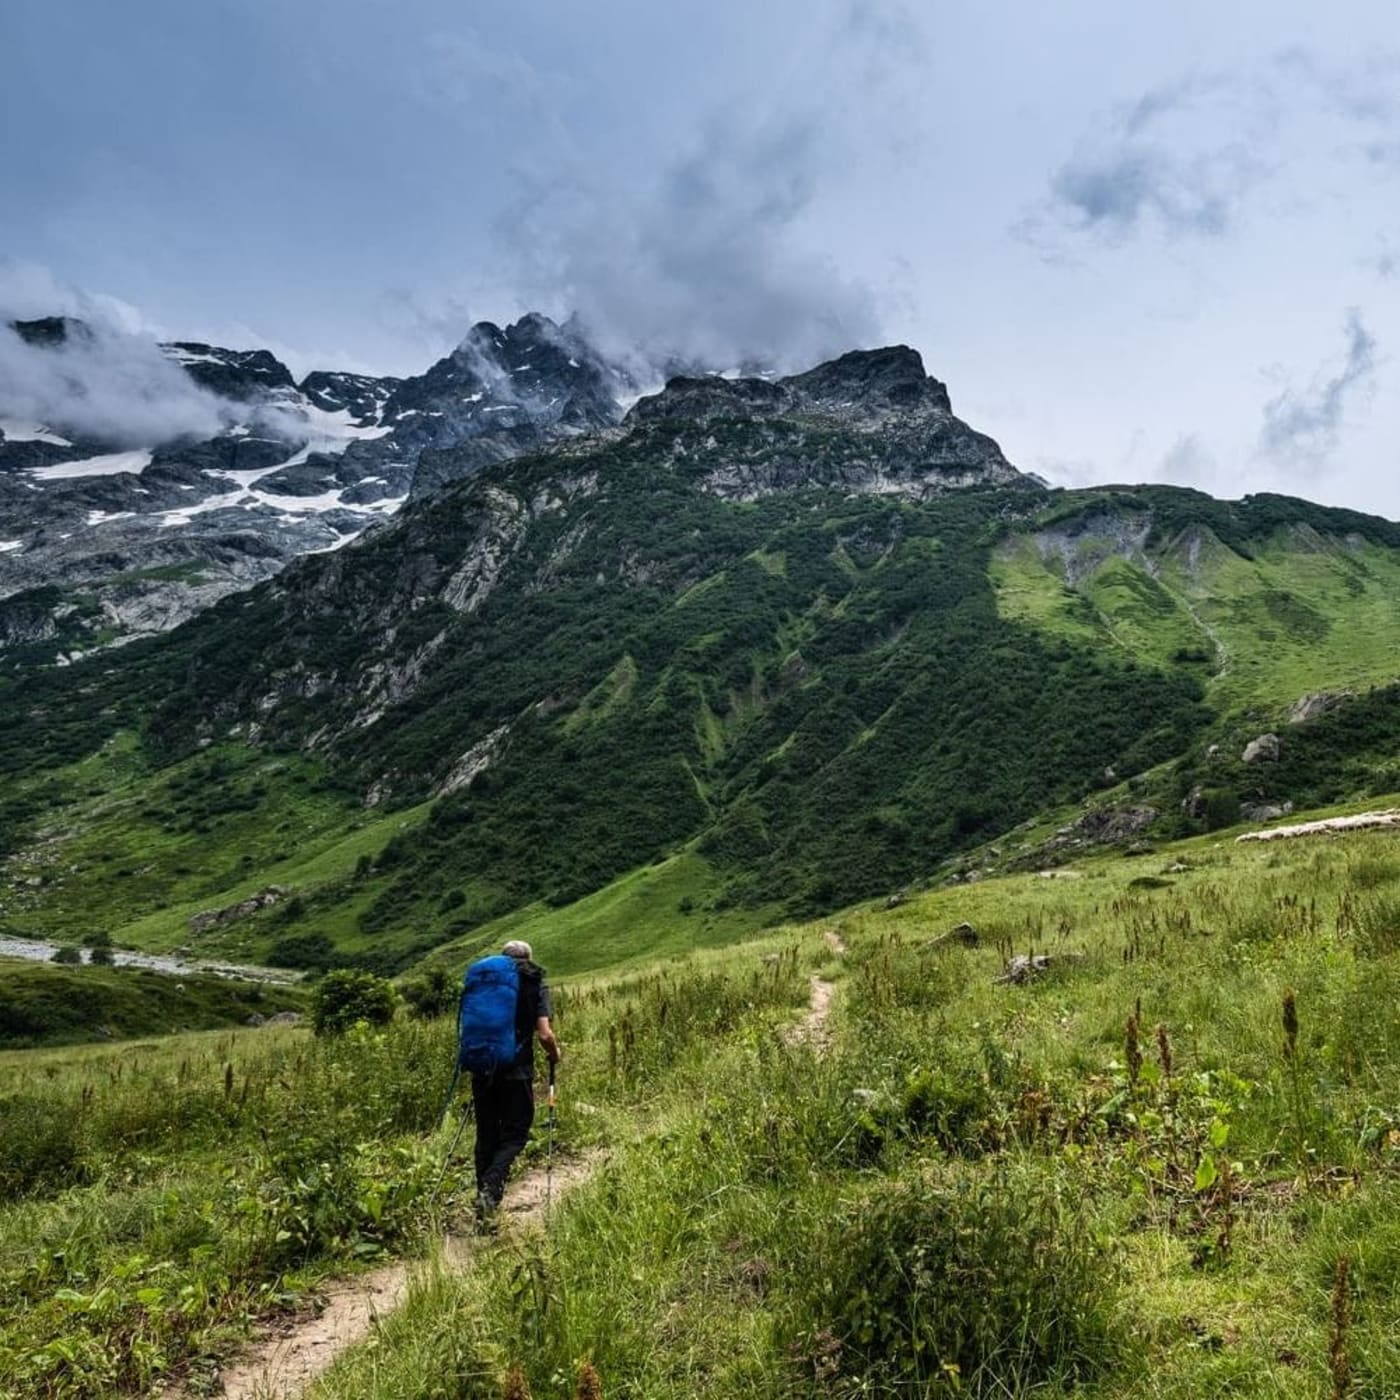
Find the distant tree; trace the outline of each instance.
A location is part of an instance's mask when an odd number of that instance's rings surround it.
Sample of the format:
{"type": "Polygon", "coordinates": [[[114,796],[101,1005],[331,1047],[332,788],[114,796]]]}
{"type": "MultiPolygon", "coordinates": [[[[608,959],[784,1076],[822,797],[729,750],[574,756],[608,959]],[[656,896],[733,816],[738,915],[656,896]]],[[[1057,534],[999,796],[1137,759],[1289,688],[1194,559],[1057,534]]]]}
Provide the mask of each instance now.
{"type": "Polygon", "coordinates": [[[352,969],[341,969],[328,973],[318,984],[313,997],[312,1013],[314,1030],[317,1035],[342,1033],[361,1021],[374,1025],[385,1025],[392,1019],[398,998],[394,988],[387,980],[368,972],[352,969]]]}
{"type": "Polygon", "coordinates": [[[76,965],[82,963],[81,951],[78,947],[69,945],[58,947],[52,956],[51,961],[58,964],[69,965],[76,965]]]}
{"type": "Polygon", "coordinates": [[[89,949],[89,961],[91,965],[110,966],[114,965],[113,943],[109,934],[104,931],[99,931],[86,936],[84,940],[89,949]]]}
{"type": "Polygon", "coordinates": [[[422,978],[414,979],[403,985],[402,992],[414,1015],[422,1019],[430,1019],[447,1014],[453,1010],[457,1002],[457,986],[451,974],[440,965],[430,968],[422,978]]]}

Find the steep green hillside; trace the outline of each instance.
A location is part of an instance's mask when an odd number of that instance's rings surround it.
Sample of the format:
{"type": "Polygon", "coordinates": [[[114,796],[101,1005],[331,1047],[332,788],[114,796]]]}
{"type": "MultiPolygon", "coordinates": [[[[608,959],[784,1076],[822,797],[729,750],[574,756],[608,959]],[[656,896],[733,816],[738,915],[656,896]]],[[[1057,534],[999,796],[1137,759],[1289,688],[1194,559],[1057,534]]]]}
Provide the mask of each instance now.
{"type": "Polygon", "coordinates": [[[459,954],[521,927],[573,971],[644,951],[719,943],[774,917],[824,910],[933,876],[949,858],[1096,793],[1150,800],[1155,831],[1178,834],[1237,817],[1241,803],[1336,800],[1373,790],[1400,751],[1389,691],[1360,695],[1286,732],[1278,761],[1245,768],[1242,746],[1310,690],[1358,690],[1390,678],[1400,636],[1400,526],[1273,496],[1232,504],[1168,487],[1049,493],[1012,471],[992,443],[959,424],[909,351],[840,360],[816,389],[679,380],[617,432],[486,469],[337,553],[311,557],[172,634],[62,670],[0,680],[0,757],[13,795],[0,828],[17,888],[2,916],[20,931],[75,933],[100,919],[119,940],[320,967],[349,959],[394,972],[448,941],[459,954]],[[261,908],[236,910],[276,886],[261,908]]]}
{"type": "Polygon", "coordinates": [[[1133,492],[1087,493],[1052,508],[1035,527],[1012,535],[997,549],[991,569],[1002,615],[1078,642],[1112,646],[1150,666],[1199,666],[1211,703],[1227,711],[1253,705],[1261,715],[1283,716],[1292,704],[1308,692],[1362,688],[1400,677],[1400,529],[1385,522],[1272,497],[1257,497],[1233,506],[1187,492],[1141,488],[1133,492]]]}

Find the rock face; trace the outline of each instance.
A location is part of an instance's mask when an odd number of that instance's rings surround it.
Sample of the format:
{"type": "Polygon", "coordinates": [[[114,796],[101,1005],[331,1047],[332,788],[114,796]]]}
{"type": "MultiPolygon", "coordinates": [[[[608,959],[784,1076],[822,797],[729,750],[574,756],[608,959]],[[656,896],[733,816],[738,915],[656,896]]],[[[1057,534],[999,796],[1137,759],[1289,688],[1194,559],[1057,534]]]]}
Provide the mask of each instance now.
{"type": "Polygon", "coordinates": [[[242,919],[262,909],[275,906],[287,892],[282,886],[270,885],[244,900],[218,910],[205,911],[194,915],[188,921],[191,931],[197,933],[242,919]]]}
{"type": "Polygon", "coordinates": [[[1307,694],[1299,698],[1290,709],[1288,719],[1291,724],[1305,723],[1331,711],[1349,699],[1351,693],[1347,691],[1335,692],[1322,691],[1307,694]]]}
{"type": "Polygon", "coordinates": [[[1242,762],[1249,764],[1278,761],[1280,751],[1280,740],[1276,734],[1266,733],[1255,738],[1246,745],[1242,755],[1242,762]]]}
{"type": "Polygon", "coordinates": [[[1089,811],[1072,823],[1060,829],[1048,844],[1052,847],[1072,847],[1115,843],[1135,838],[1148,829],[1159,815],[1158,809],[1149,805],[1144,804],[1131,806],[1110,806],[1089,811]]]}
{"type": "MultiPolygon", "coordinates": [[[[28,424],[8,418],[0,389],[0,663],[68,662],[92,649],[177,625],[225,595],[268,578],[298,556],[338,549],[398,510],[411,495],[428,493],[494,462],[612,425],[623,415],[618,399],[629,383],[591,348],[578,330],[533,314],[506,328],[479,323],[456,350],[421,375],[407,379],[315,370],[298,385],[288,368],[267,350],[237,350],[184,340],[159,347],[220,409],[226,429],[204,441],[180,439],[140,449],[78,435],[62,423],[28,424]]],[[[29,347],[57,353],[92,332],[79,321],[51,318],[10,325],[29,347]]]]}
{"type": "Polygon", "coordinates": [[[669,432],[673,454],[683,457],[709,491],[727,500],[750,501],[781,491],[820,485],[850,492],[897,495],[916,500],[967,487],[1030,486],[1029,480],[1007,462],[997,444],[953,416],[946,387],[926,374],[919,354],[906,346],[852,352],[804,373],[777,380],[677,377],[659,393],[637,401],[623,426],[669,432]]]}

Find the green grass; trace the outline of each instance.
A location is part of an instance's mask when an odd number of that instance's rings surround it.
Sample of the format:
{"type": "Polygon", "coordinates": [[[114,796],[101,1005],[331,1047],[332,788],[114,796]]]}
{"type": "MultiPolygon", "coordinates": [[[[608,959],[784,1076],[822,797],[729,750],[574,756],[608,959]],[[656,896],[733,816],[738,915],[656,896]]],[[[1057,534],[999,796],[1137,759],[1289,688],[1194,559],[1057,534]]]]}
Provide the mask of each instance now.
{"type": "Polygon", "coordinates": [[[1207,673],[1209,699],[1227,713],[1255,705],[1277,716],[1302,695],[1319,689],[1358,689],[1395,679],[1400,617],[1393,601],[1400,591],[1400,562],[1394,550],[1366,540],[1323,534],[1309,525],[1296,525],[1251,542],[1248,558],[1223,544],[1209,529],[1199,525],[1126,557],[1112,541],[1090,533],[1080,544],[1082,577],[1069,587],[1059,555],[1042,553],[1033,535],[1014,535],[997,550],[990,567],[1001,614],[1072,641],[1108,643],[1154,666],[1187,665],[1207,673]]]}
{"type": "MultiPolygon", "coordinates": [[[[508,1367],[522,1365],[534,1396],[569,1396],[582,1358],[592,1359],[607,1393],[657,1400],[838,1394],[1083,1395],[1118,1400],[1222,1394],[1308,1398],[1328,1391],[1332,1283],[1338,1258],[1349,1260],[1353,1290],[1345,1348],[1359,1397],[1395,1394],[1400,1375],[1391,1322],[1400,1287],[1400,1044],[1390,1015],[1400,990],[1400,849],[1392,832],[1240,845],[1226,831],[1134,856],[1085,856],[1052,880],[1030,873],[929,890],[900,905],[851,908],[835,922],[848,954],[833,954],[826,922],[689,953],[678,899],[701,896],[713,878],[696,855],[678,856],[613,887],[611,912],[581,907],[494,927],[531,937],[541,958],[562,974],[557,1020],[565,1046],[558,1148],[566,1157],[605,1141],[613,1157],[560,1207],[549,1240],[526,1231],[479,1252],[467,1275],[428,1271],[407,1306],[318,1386],[315,1399],[500,1396],[508,1367]],[[818,967],[838,985],[826,1054],[781,1037],[818,967]],[[645,925],[666,951],[648,968],[640,933],[589,953],[617,960],[613,973],[584,975],[568,959],[598,929],[645,925]],[[1009,955],[1036,952],[1058,963],[1024,987],[996,982],[1009,955]],[[1280,1013],[1286,991],[1295,996],[1300,1031],[1290,1060],[1280,1013]],[[936,939],[964,920],[981,932],[974,949],[936,939]]],[[[115,1395],[184,1369],[200,1375],[255,1314],[273,1312],[330,1270],[420,1245],[437,1220],[425,1197],[444,1139],[423,1136],[438,1110],[451,1024],[398,1021],[385,1032],[314,1044],[302,1033],[249,1032],[0,1056],[0,1163],[24,1196],[0,1209],[7,1306],[0,1323],[0,1362],[39,1396],[115,1395]],[[178,1328],[172,1300],[187,1286],[202,1300],[178,1328]]]]}
{"type": "Polygon", "coordinates": [[[239,1025],[252,1015],[270,1016],[281,1011],[304,1011],[307,996],[301,988],[239,981],[210,976],[177,977],[138,968],[89,966],[70,967],[0,958],[0,1047],[20,1047],[155,1035],[239,1025]]]}
{"type": "Polygon", "coordinates": [[[713,907],[723,880],[701,856],[689,850],[630,873],[597,892],[563,908],[534,905],[492,921],[433,952],[425,962],[460,970],[470,958],[512,939],[523,939],[531,944],[537,959],[555,975],[565,977],[673,958],[700,949],[722,946],[752,936],[768,911],[713,907]]]}

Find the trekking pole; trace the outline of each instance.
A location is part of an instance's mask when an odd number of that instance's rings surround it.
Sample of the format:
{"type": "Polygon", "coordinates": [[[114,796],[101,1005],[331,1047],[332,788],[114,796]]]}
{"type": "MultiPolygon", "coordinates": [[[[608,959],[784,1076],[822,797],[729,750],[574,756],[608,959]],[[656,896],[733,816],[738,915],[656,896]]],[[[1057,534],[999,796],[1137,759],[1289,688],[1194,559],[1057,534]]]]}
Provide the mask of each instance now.
{"type": "Polygon", "coordinates": [[[460,1060],[455,1067],[444,1104],[437,1121],[437,1127],[440,1128],[447,1117],[451,1107],[461,1075],[460,1060]]]}
{"type": "Polygon", "coordinates": [[[556,1065],[552,1060],[549,1066],[548,1085],[548,1132],[546,1178],[546,1203],[545,1222],[546,1232],[549,1225],[552,1200],[552,1159],[556,1120],[556,1065]]]}
{"type": "Polygon", "coordinates": [[[429,1197],[429,1204],[435,1201],[444,1181],[452,1159],[473,1110],[473,1100],[468,1100],[464,1105],[457,1131],[444,1158],[441,1170],[432,1192],[429,1197]]]}

